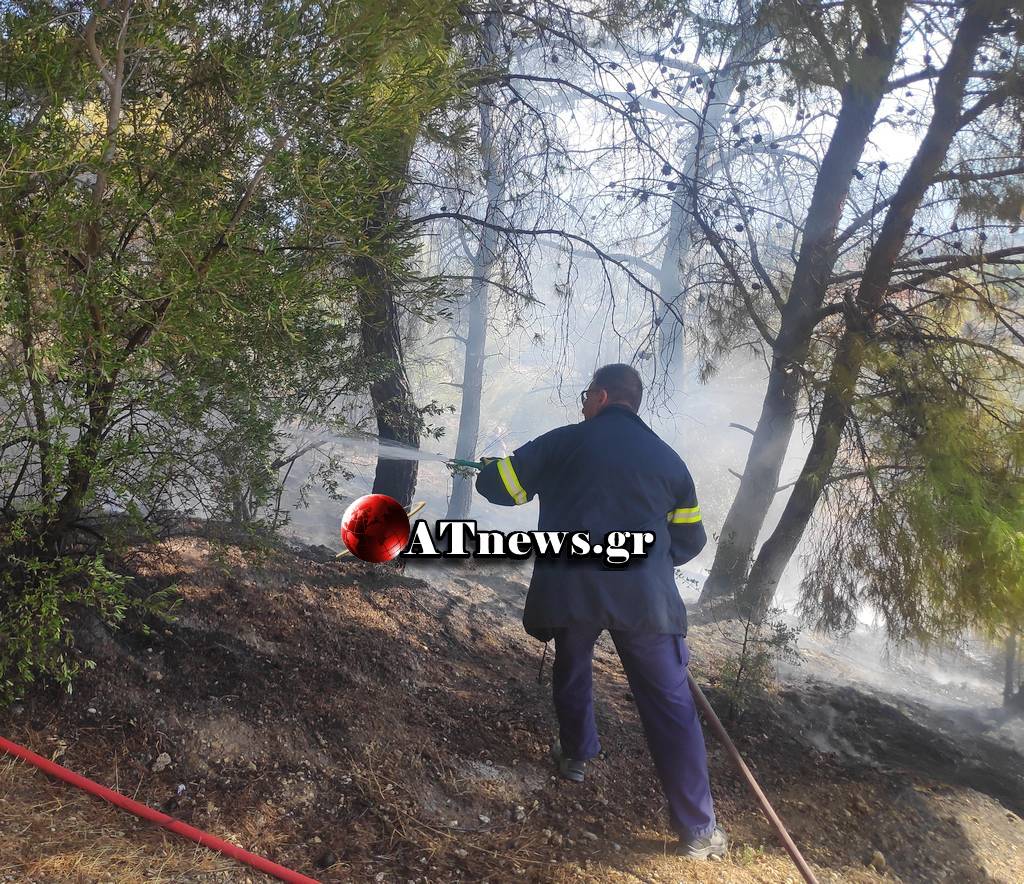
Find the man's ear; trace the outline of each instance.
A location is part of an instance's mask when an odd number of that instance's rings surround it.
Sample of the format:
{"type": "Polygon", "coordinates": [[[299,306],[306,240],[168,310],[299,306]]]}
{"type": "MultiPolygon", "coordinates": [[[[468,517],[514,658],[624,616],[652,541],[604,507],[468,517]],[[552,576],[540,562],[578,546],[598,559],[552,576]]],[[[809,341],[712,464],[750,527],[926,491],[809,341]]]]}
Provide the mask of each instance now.
{"type": "Polygon", "coordinates": [[[609,396],[608,391],[600,387],[597,391],[595,396],[596,404],[599,410],[604,408],[608,404],[609,396]]]}

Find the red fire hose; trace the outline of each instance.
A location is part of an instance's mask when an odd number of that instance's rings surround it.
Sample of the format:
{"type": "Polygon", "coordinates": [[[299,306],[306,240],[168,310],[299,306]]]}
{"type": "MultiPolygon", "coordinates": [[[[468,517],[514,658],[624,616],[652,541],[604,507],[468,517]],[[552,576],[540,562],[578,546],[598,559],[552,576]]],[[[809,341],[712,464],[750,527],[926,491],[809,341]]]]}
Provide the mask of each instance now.
{"type": "MultiPolygon", "coordinates": [[[[116,791],[102,786],[0,736],[0,749],[38,768],[46,773],[201,845],[224,854],[289,884],[320,884],[316,880],[288,869],[133,800],[116,791]]],[[[688,671],[689,686],[710,727],[723,744],[731,758],[745,779],[807,884],[818,884],[816,878],[737,750],[704,694],[688,671]]]]}
{"type": "Polygon", "coordinates": [[[789,834],[781,820],[775,812],[764,793],[760,788],[707,699],[689,672],[687,674],[690,689],[708,724],[725,747],[732,760],[744,778],[779,837],[807,884],[818,884],[817,879],[789,834]]]}
{"type": "Polygon", "coordinates": [[[48,774],[105,800],[116,806],[208,848],[219,852],[289,884],[320,884],[316,880],[286,868],[182,822],[92,781],[32,752],[26,748],[0,737],[0,749],[38,768],[48,774]]]}

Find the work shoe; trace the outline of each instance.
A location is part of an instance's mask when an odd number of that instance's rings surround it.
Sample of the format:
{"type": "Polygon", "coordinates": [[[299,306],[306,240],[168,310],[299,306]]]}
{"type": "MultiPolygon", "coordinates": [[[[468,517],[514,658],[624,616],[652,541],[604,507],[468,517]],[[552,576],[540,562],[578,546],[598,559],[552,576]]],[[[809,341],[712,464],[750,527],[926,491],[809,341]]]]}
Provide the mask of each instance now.
{"type": "Polygon", "coordinates": [[[679,854],[685,857],[697,859],[720,858],[724,856],[728,847],[728,839],[724,830],[717,826],[711,834],[702,838],[692,839],[679,838],[679,854]]]}
{"type": "Polygon", "coordinates": [[[551,756],[557,766],[560,776],[568,780],[575,782],[583,782],[585,777],[586,761],[573,759],[563,756],[561,748],[560,741],[556,740],[551,750],[551,756]]]}

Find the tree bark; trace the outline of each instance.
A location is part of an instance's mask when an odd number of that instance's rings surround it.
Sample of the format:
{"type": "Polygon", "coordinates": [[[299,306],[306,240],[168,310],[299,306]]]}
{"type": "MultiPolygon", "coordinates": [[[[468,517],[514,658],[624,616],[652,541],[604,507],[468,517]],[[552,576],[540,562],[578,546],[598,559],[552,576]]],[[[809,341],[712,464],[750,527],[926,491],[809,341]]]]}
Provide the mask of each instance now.
{"type": "Polygon", "coordinates": [[[957,30],[948,59],[936,83],[933,115],[922,142],[898,187],[867,260],[855,301],[837,350],[810,451],[779,522],[758,555],[742,594],[741,611],[759,620],[769,609],[783,571],[794,553],[829,477],[848,421],[867,346],[875,330],[877,313],[884,301],[898,259],[923,196],[939,174],[953,140],[963,122],[962,107],[967,84],[980,43],[989,33],[998,3],[989,1],[969,9],[957,30]]]}
{"type": "Polygon", "coordinates": [[[55,491],[52,483],[50,458],[51,440],[43,390],[39,380],[40,372],[36,357],[36,344],[33,317],[33,294],[25,240],[25,230],[21,222],[12,220],[8,225],[11,235],[13,291],[12,305],[25,367],[26,382],[30,392],[31,408],[31,419],[27,408],[25,412],[26,424],[36,433],[35,442],[39,450],[39,494],[46,510],[54,503],[55,491]]]}
{"type": "MultiPolygon", "coordinates": [[[[396,281],[373,260],[358,259],[355,269],[364,282],[359,299],[362,348],[366,357],[380,360],[383,374],[369,386],[379,438],[419,448],[421,420],[405,369],[396,302],[396,281]]],[[[377,462],[372,492],[389,495],[407,508],[411,505],[417,478],[418,462],[379,458],[377,462]]]]}
{"type": "MultiPolygon", "coordinates": [[[[401,281],[395,270],[393,253],[412,152],[417,133],[413,126],[378,147],[382,173],[390,176],[392,185],[378,197],[375,213],[365,226],[365,252],[353,261],[352,270],[360,284],[357,308],[359,313],[363,358],[378,364],[379,376],[368,385],[379,439],[419,448],[422,421],[405,368],[398,307],[401,281]]],[[[418,461],[378,458],[371,492],[390,496],[407,508],[411,505],[418,473],[418,461]]]]}
{"type": "Polygon", "coordinates": [[[858,335],[845,334],[836,356],[830,382],[810,451],[778,524],[761,548],[747,581],[739,594],[740,612],[759,623],[768,611],[783,570],[793,554],[820,496],[837,455],[843,429],[847,421],[847,410],[863,360],[863,339],[858,335]]]}
{"type": "Polygon", "coordinates": [[[665,376],[669,393],[682,394],[685,390],[685,376],[686,370],[685,347],[686,328],[685,307],[681,302],[684,274],[682,266],[683,256],[689,252],[692,235],[690,225],[685,218],[682,197],[674,198],[671,206],[666,245],[657,277],[660,300],[656,321],[657,325],[659,361],[665,376]]]}
{"type": "MultiPolygon", "coordinates": [[[[455,456],[467,460],[474,459],[479,435],[482,391],[489,311],[489,276],[497,260],[498,233],[492,226],[486,226],[480,231],[478,247],[474,258],[469,301],[466,306],[467,326],[463,369],[461,406],[455,456]]],[[[493,88],[481,87],[478,99],[480,122],[479,139],[487,199],[485,218],[491,224],[498,224],[505,190],[503,177],[497,161],[497,146],[492,122],[493,88]]],[[[455,520],[468,518],[471,510],[474,481],[473,477],[456,473],[453,480],[453,487],[446,518],[455,520]]],[[[499,25],[496,12],[486,15],[484,23],[484,44],[481,61],[484,66],[493,64],[499,48],[499,25]]]]}
{"type": "Polygon", "coordinates": [[[1010,706],[1018,692],[1017,661],[1018,654],[1017,641],[1017,633],[1016,629],[1011,629],[1005,641],[1005,665],[1003,699],[1004,706],[1010,706]]]}
{"type": "Polygon", "coordinates": [[[759,533],[777,489],[780,472],[795,423],[799,389],[799,372],[805,360],[836,259],[835,237],[854,172],[869,137],[895,60],[904,3],[894,3],[887,9],[888,33],[878,32],[868,41],[863,58],[857,59],[841,91],[841,106],[834,132],[820,168],[804,227],[804,235],[788,296],[782,310],[779,333],[775,339],[766,395],[739,489],[725,521],[711,571],[702,591],[700,604],[726,595],[737,594],[745,584],[759,533]]]}
{"type": "MultiPolygon", "coordinates": [[[[455,457],[466,460],[474,459],[479,434],[485,351],[489,313],[489,295],[487,283],[483,280],[492,265],[487,256],[493,244],[486,241],[493,238],[493,232],[484,230],[474,264],[474,273],[470,299],[467,305],[468,325],[465,349],[462,386],[462,409],[460,414],[455,457]]],[[[453,480],[453,487],[446,518],[455,520],[468,518],[471,508],[474,480],[471,476],[456,474],[453,480]]]]}
{"type": "Polygon", "coordinates": [[[768,387],[755,431],[742,480],[723,527],[712,568],[701,594],[700,603],[733,595],[745,578],[750,568],[755,544],[766,514],[773,501],[779,482],[781,469],[795,424],[797,401],[799,393],[798,377],[794,371],[786,372],[775,356],[771,367],[768,387]]]}
{"type": "MultiPolygon", "coordinates": [[[[660,301],[657,317],[659,360],[670,391],[679,394],[684,393],[687,369],[686,346],[687,306],[682,296],[686,273],[684,266],[690,252],[697,224],[685,206],[686,195],[681,187],[672,201],[666,243],[657,277],[660,301]]],[[[687,155],[683,168],[676,171],[682,181],[702,182],[707,176],[712,156],[712,148],[719,136],[732,96],[745,69],[772,33],[769,27],[757,21],[747,1],[739,4],[740,32],[727,60],[709,86],[700,129],[687,155]]]]}

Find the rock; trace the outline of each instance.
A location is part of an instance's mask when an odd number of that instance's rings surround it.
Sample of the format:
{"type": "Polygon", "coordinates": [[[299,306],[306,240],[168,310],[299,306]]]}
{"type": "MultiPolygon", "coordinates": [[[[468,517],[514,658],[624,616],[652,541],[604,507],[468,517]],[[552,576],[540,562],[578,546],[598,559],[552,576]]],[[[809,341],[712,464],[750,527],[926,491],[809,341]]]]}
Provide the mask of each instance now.
{"type": "Polygon", "coordinates": [[[874,850],[870,859],[867,864],[879,871],[883,870],[886,866],[886,860],[882,852],[876,849],[874,850]]]}
{"type": "Polygon", "coordinates": [[[164,752],[159,754],[152,766],[152,771],[156,773],[160,773],[172,764],[172,759],[168,753],[164,752]]]}
{"type": "Polygon", "coordinates": [[[586,830],[582,831],[582,836],[586,839],[593,841],[598,841],[598,836],[594,833],[586,830]]]}
{"type": "Polygon", "coordinates": [[[468,855],[468,851],[464,849],[460,848],[456,848],[453,852],[460,858],[466,858],[468,855]]]}
{"type": "Polygon", "coordinates": [[[147,680],[151,682],[157,682],[162,680],[164,676],[160,671],[156,670],[147,671],[146,676],[147,680]]]}
{"type": "Polygon", "coordinates": [[[486,824],[490,823],[490,818],[486,815],[481,814],[478,818],[481,823],[486,824]]]}
{"type": "Polygon", "coordinates": [[[552,841],[554,833],[550,828],[546,828],[542,830],[542,834],[546,841],[552,841]]]}

